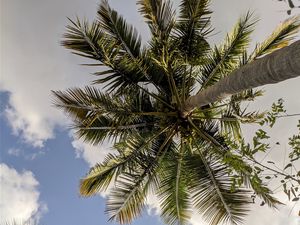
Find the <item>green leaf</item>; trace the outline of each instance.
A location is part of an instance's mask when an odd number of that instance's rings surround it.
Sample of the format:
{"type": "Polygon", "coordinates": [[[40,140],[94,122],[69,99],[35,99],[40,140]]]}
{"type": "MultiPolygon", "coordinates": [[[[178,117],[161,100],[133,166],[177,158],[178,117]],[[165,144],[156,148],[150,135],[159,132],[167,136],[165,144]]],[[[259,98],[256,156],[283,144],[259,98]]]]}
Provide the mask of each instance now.
{"type": "Polygon", "coordinates": [[[175,13],[173,9],[172,10],[172,5],[171,1],[167,0],[140,0],[136,3],[140,6],[139,11],[143,16],[144,17],[146,22],[149,26],[151,32],[153,36],[153,39],[155,39],[158,41],[165,42],[169,37],[169,35],[175,24],[175,13]]]}
{"type": "Polygon", "coordinates": [[[250,56],[250,59],[255,59],[264,55],[267,54],[271,53],[276,50],[286,46],[294,39],[299,30],[300,26],[299,20],[299,16],[295,17],[292,17],[286,20],[279,25],[276,29],[265,41],[260,44],[258,44],[253,52],[250,56]]]}
{"type": "Polygon", "coordinates": [[[99,24],[100,24],[102,29],[108,33],[111,38],[115,39],[116,43],[122,46],[122,49],[128,54],[129,54],[132,59],[135,59],[140,56],[141,50],[141,39],[136,30],[132,26],[127,24],[124,18],[118,14],[118,12],[114,10],[109,6],[108,1],[104,0],[99,6],[99,8],[97,12],[99,20],[99,24]]]}
{"type": "Polygon", "coordinates": [[[215,159],[209,160],[209,156],[205,157],[199,152],[204,150],[200,149],[196,149],[196,153],[188,157],[188,169],[185,171],[194,179],[190,179],[190,188],[192,192],[192,201],[195,208],[202,214],[209,224],[214,224],[221,223],[225,221],[229,221],[234,224],[241,223],[243,217],[247,212],[247,204],[251,202],[250,195],[248,191],[242,188],[239,188],[232,193],[232,182],[231,184],[232,177],[228,175],[228,171],[227,168],[215,159]]]}
{"type": "Polygon", "coordinates": [[[190,64],[197,64],[201,59],[208,51],[210,47],[208,43],[204,38],[213,31],[210,27],[210,15],[211,13],[208,8],[209,2],[208,0],[183,0],[180,5],[180,12],[177,21],[175,29],[175,36],[174,34],[175,43],[184,56],[190,64]]]}
{"type": "Polygon", "coordinates": [[[288,164],[284,167],[284,171],[285,170],[290,167],[292,167],[292,164],[290,163],[288,164]]]}
{"type": "Polygon", "coordinates": [[[275,207],[276,209],[276,205],[281,204],[281,202],[274,197],[272,195],[272,191],[264,184],[263,184],[261,179],[255,174],[251,179],[250,182],[253,189],[258,196],[263,199],[265,203],[267,203],[269,207],[275,207]]]}
{"type": "Polygon", "coordinates": [[[183,155],[184,146],[181,145],[179,152],[172,152],[166,156],[162,162],[161,173],[159,185],[158,190],[158,196],[160,201],[161,211],[161,215],[164,220],[166,224],[188,224],[191,217],[191,206],[189,193],[187,184],[189,182],[186,178],[185,170],[187,161],[183,159],[183,155]]]}
{"type": "Polygon", "coordinates": [[[201,81],[202,89],[212,85],[231,72],[236,68],[238,62],[241,55],[243,55],[245,50],[248,46],[250,42],[250,34],[253,32],[257,19],[252,17],[254,13],[248,12],[245,16],[241,17],[231,33],[227,35],[225,43],[219,47],[215,47],[207,63],[204,64],[203,69],[199,78],[201,81]]]}

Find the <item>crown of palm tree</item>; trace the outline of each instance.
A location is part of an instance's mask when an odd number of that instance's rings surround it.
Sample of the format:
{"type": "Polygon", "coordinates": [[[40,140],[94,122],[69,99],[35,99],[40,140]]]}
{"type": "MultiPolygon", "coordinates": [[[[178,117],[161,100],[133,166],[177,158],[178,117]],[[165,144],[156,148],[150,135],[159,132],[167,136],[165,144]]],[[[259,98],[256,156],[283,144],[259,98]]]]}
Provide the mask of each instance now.
{"type": "Polygon", "coordinates": [[[108,138],[114,142],[115,153],[107,155],[103,162],[94,166],[80,183],[80,193],[84,196],[90,196],[107,189],[110,185],[114,184],[107,201],[107,211],[111,219],[123,223],[129,223],[140,214],[146,205],[147,196],[151,193],[158,196],[162,217],[167,224],[188,224],[192,211],[196,210],[211,224],[223,223],[240,224],[247,212],[249,205],[252,201],[250,196],[253,191],[273,208],[278,202],[237,149],[233,149],[227,144],[231,140],[237,141],[242,139],[240,124],[257,122],[263,117],[263,113],[249,112],[240,105],[244,101],[251,101],[256,97],[262,95],[262,91],[247,90],[234,95],[228,99],[218,101],[195,110],[187,116],[182,117],[181,110],[186,100],[196,88],[204,89],[212,85],[238,68],[260,57],[287,45],[299,28],[298,18],[291,18],[279,26],[277,30],[251,52],[247,53],[251,34],[257,21],[250,12],[240,18],[231,33],[227,35],[223,44],[219,46],[210,46],[206,38],[212,31],[210,20],[209,0],[182,0],[177,17],[170,1],[138,0],[139,10],[151,30],[151,40],[144,46],[138,33],[134,28],[126,23],[125,19],[109,6],[108,1],[102,1],[97,12],[98,18],[90,25],[87,21],[71,20],[62,44],[75,54],[98,61],[93,66],[103,66],[101,71],[95,73],[96,77],[93,87],[70,89],[64,92],[55,91],[56,105],[68,113],[73,120],[73,126],[79,138],[96,145],[108,138]],[[243,178],[238,187],[234,188],[233,181],[237,177],[243,178]],[[97,84],[105,84],[106,89],[102,90],[97,88],[97,84]]]}

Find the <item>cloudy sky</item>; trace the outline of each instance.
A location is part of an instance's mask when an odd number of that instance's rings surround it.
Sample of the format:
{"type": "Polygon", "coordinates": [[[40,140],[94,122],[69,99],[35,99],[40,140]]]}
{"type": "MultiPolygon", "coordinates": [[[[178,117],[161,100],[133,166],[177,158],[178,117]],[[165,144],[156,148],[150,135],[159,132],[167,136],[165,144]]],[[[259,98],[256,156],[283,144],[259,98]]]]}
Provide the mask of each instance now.
{"type": "MultiPolygon", "coordinates": [[[[0,151],[0,224],[13,218],[24,221],[28,219],[36,220],[45,225],[63,224],[68,225],[78,225],[82,224],[97,225],[113,224],[106,222],[108,218],[104,213],[105,201],[101,196],[87,199],[80,197],[78,193],[78,181],[86,172],[91,165],[102,160],[104,155],[109,151],[109,144],[93,147],[74,139],[72,133],[67,129],[69,122],[63,114],[52,106],[51,90],[63,90],[69,87],[88,85],[92,78],[90,74],[94,68],[86,68],[78,65],[84,61],[61,47],[59,43],[67,25],[67,17],[73,18],[77,15],[81,18],[85,17],[91,20],[95,17],[98,0],[1,0],[0,9],[1,34],[0,45],[1,52],[0,59],[0,151]]],[[[212,19],[216,33],[211,38],[211,43],[219,43],[234,24],[238,17],[251,8],[261,20],[253,37],[253,43],[264,39],[282,21],[287,18],[287,4],[273,0],[213,0],[211,6],[214,13],[212,19]]],[[[264,88],[267,94],[259,100],[255,107],[262,110],[267,108],[279,98],[284,98],[286,107],[289,113],[300,113],[299,96],[300,78],[274,85],[264,88]]],[[[289,204],[276,211],[262,207],[255,207],[247,219],[246,224],[264,225],[268,224],[279,225],[299,225],[300,221],[296,214],[300,209],[300,205],[289,204]]],[[[111,0],[111,5],[123,14],[130,24],[134,24],[146,40],[149,33],[137,11],[135,0],[111,0]]],[[[282,143],[286,143],[287,138],[296,131],[296,123],[299,118],[287,118],[281,120],[271,132],[273,139],[282,143]]],[[[154,209],[145,212],[143,217],[135,221],[134,224],[162,224],[154,209]]],[[[283,156],[282,151],[286,146],[282,144],[275,152],[274,157],[278,160],[283,156]]],[[[198,214],[192,218],[192,225],[203,224],[198,214]]],[[[255,127],[244,127],[245,135],[250,137],[255,127]]],[[[299,14],[300,10],[293,10],[292,15],[299,14]]],[[[151,206],[155,206],[156,201],[151,201],[151,206]]],[[[179,1],[174,1],[175,7],[179,1]]]]}

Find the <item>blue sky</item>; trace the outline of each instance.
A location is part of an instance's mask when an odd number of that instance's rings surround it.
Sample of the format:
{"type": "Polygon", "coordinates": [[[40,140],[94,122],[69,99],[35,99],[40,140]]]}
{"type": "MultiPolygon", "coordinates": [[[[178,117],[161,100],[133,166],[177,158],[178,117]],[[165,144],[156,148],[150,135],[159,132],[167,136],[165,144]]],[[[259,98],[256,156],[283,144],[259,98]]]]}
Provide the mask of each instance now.
{"type": "MultiPolygon", "coordinates": [[[[1,0],[0,71],[0,151],[1,175],[0,198],[0,224],[2,219],[21,218],[26,219],[31,218],[40,219],[40,224],[47,225],[61,224],[68,225],[78,225],[82,224],[97,225],[111,224],[105,214],[105,199],[99,195],[92,198],[83,198],[78,195],[78,188],[79,180],[88,170],[91,165],[100,161],[109,150],[107,142],[101,146],[92,147],[75,139],[71,132],[67,129],[69,122],[63,114],[52,106],[51,90],[63,90],[69,87],[88,85],[92,78],[89,74],[94,70],[78,66],[84,60],[74,56],[60,46],[59,42],[67,24],[66,16],[73,18],[77,15],[91,19],[95,17],[98,0],[1,0]]],[[[285,11],[287,9],[285,3],[268,0],[226,0],[221,2],[216,0],[212,2],[213,16],[213,24],[216,28],[216,34],[209,41],[216,43],[223,39],[225,33],[229,30],[240,15],[250,8],[262,19],[253,38],[255,42],[262,39],[274,29],[277,24],[287,18],[285,11]]],[[[269,107],[272,103],[282,96],[286,101],[286,107],[291,113],[300,111],[298,98],[300,83],[299,79],[264,88],[268,93],[254,106],[262,110],[269,107]]],[[[299,221],[293,214],[289,215],[291,211],[289,207],[280,209],[277,213],[267,209],[255,209],[247,219],[246,224],[266,225],[272,221],[274,225],[297,225],[299,221]]],[[[134,0],[110,0],[112,6],[118,10],[133,24],[138,28],[144,38],[148,38],[148,32],[137,12],[134,0]]],[[[291,118],[277,125],[276,131],[271,131],[273,139],[286,141],[290,134],[295,133],[297,119],[291,118]]],[[[161,223],[154,210],[149,214],[146,209],[143,217],[135,221],[133,225],[144,224],[157,225],[161,223]]],[[[248,127],[244,129],[246,136],[251,137],[255,127],[248,127]]],[[[200,217],[195,215],[191,223],[195,225],[202,224],[200,217]]],[[[151,206],[157,206],[156,199],[151,199],[151,206]]],[[[281,153],[275,153],[275,159],[280,159],[281,153]]],[[[294,207],[294,212],[300,209],[299,204],[294,207]]],[[[300,12],[295,10],[293,15],[300,12]]],[[[175,6],[179,1],[174,1],[175,6]]]]}

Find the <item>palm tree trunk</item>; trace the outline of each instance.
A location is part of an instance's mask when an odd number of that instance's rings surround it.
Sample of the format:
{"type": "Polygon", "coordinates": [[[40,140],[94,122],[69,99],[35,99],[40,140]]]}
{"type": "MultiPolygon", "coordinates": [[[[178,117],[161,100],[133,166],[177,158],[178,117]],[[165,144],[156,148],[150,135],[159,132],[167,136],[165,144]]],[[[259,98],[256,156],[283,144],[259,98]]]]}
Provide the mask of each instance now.
{"type": "Polygon", "coordinates": [[[247,89],[258,87],[263,85],[277,83],[284,80],[300,76],[300,41],[296,41],[295,43],[274,52],[262,58],[256,60],[238,69],[218,82],[193,96],[189,97],[184,104],[181,113],[184,118],[192,112],[197,107],[199,107],[218,101],[247,89]]]}

